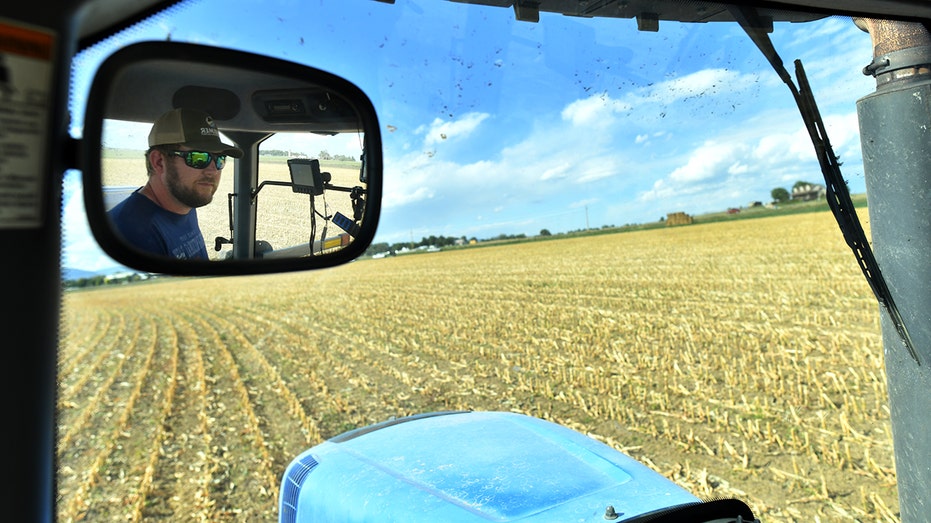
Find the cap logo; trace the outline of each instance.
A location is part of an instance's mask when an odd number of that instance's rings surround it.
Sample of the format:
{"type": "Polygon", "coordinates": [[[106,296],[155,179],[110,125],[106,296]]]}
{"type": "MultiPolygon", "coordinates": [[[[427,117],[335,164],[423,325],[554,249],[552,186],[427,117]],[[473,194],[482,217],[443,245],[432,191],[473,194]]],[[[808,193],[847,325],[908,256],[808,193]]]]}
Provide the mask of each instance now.
{"type": "Polygon", "coordinates": [[[217,131],[216,125],[212,117],[208,115],[205,120],[207,127],[200,127],[200,134],[203,136],[219,136],[218,129],[217,131]]]}

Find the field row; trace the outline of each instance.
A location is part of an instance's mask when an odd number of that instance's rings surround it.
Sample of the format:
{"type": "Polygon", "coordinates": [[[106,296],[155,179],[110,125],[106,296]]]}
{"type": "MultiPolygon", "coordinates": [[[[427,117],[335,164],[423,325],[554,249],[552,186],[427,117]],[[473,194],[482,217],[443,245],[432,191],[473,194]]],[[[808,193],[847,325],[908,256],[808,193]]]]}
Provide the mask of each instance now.
{"type": "Polygon", "coordinates": [[[897,502],[877,305],[829,215],[815,214],[370,260],[313,273],[218,279],[185,279],[68,294],[66,298],[60,393],[59,440],[61,521],[143,518],[185,513],[198,520],[274,519],[278,482],[287,462],[303,449],[343,431],[396,416],[446,409],[512,410],[560,422],[619,448],[702,496],[736,495],[747,500],[765,521],[896,521],[897,502]]]}

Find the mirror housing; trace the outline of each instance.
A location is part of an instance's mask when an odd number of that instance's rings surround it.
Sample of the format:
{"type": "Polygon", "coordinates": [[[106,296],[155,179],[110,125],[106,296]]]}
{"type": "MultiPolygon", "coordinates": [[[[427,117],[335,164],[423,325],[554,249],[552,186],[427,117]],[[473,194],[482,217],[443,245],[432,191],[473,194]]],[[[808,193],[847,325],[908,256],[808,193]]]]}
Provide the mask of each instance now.
{"type": "MultiPolygon", "coordinates": [[[[115,260],[136,270],[177,275],[213,275],[252,274],[323,268],[345,263],[363,254],[374,236],[379,216],[382,191],[382,153],[379,127],[373,104],[357,86],[342,78],[313,68],[260,55],[200,45],[171,42],[147,42],[128,46],[113,54],[100,67],[89,90],[81,152],[85,205],[91,230],[102,249],[115,260]],[[202,238],[207,249],[214,252],[211,259],[179,259],[132,244],[107,212],[117,203],[146,186],[149,157],[167,165],[162,173],[187,169],[192,177],[213,170],[212,155],[206,163],[190,160],[185,151],[198,150],[191,141],[173,145],[178,151],[150,152],[159,148],[138,135],[147,132],[161,115],[178,108],[206,112],[210,132],[226,149],[211,152],[230,154],[222,168],[206,208],[228,220],[230,237],[202,238]],[[259,163],[259,145],[275,137],[319,146],[319,140],[349,135],[359,154],[339,156],[343,164],[331,162],[333,173],[321,171],[321,160],[307,158],[309,151],[273,151],[298,156],[294,163],[304,166],[314,164],[309,186],[291,180],[284,162],[259,163]],[[274,227],[295,229],[281,246],[256,232],[262,220],[284,224],[274,227]],[[126,143],[128,134],[139,144],[129,151],[118,149],[125,162],[134,162],[130,168],[113,169],[114,142],[126,143]],[[266,185],[289,185],[292,191],[260,190],[266,185]],[[138,132],[127,133],[120,130],[134,125],[138,132]],[[316,208],[316,198],[322,198],[322,212],[316,208]],[[227,246],[233,249],[221,255],[216,253],[227,246]],[[234,160],[237,148],[243,156],[234,160]],[[260,200],[265,214],[257,210],[260,200]]],[[[147,199],[168,210],[161,200],[172,199],[163,192],[147,199]]],[[[152,190],[148,187],[135,197],[145,198],[152,190]]],[[[187,205],[196,213],[198,205],[187,205]]]]}

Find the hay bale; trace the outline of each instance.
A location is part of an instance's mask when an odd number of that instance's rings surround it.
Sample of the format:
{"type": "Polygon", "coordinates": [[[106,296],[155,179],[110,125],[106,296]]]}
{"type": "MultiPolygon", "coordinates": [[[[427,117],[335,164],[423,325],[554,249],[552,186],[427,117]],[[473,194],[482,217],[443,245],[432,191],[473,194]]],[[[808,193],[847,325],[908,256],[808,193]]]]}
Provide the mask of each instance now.
{"type": "Polygon", "coordinates": [[[693,223],[693,217],[687,213],[681,212],[675,212],[673,213],[668,213],[666,222],[666,226],[687,225],[693,223]]]}

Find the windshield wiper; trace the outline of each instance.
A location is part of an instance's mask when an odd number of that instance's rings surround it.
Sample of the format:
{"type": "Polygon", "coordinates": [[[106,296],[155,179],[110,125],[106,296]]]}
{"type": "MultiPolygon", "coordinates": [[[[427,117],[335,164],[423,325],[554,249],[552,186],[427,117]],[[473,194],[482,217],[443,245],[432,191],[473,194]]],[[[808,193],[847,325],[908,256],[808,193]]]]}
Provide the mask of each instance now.
{"type": "Polygon", "coordinates": [[[902,317],[887,286],[851,200],[848,189],[840,170],[840,164],[830,144],[824,124],[800,60],[795,61],[795,72],[798,79],[798,88],[787,70],[764,29],[768,25],[763,23],[752,8],[732,5],[728,7],[734,17],[771,64],[775,71],[791,91],[815,149],[826,185],[826,195],[829,206],[840,228],[846,243],[851,248],[864,275],[877,300],[887,312],[911,357],[921,366],[921,362],[902,317]]]}

